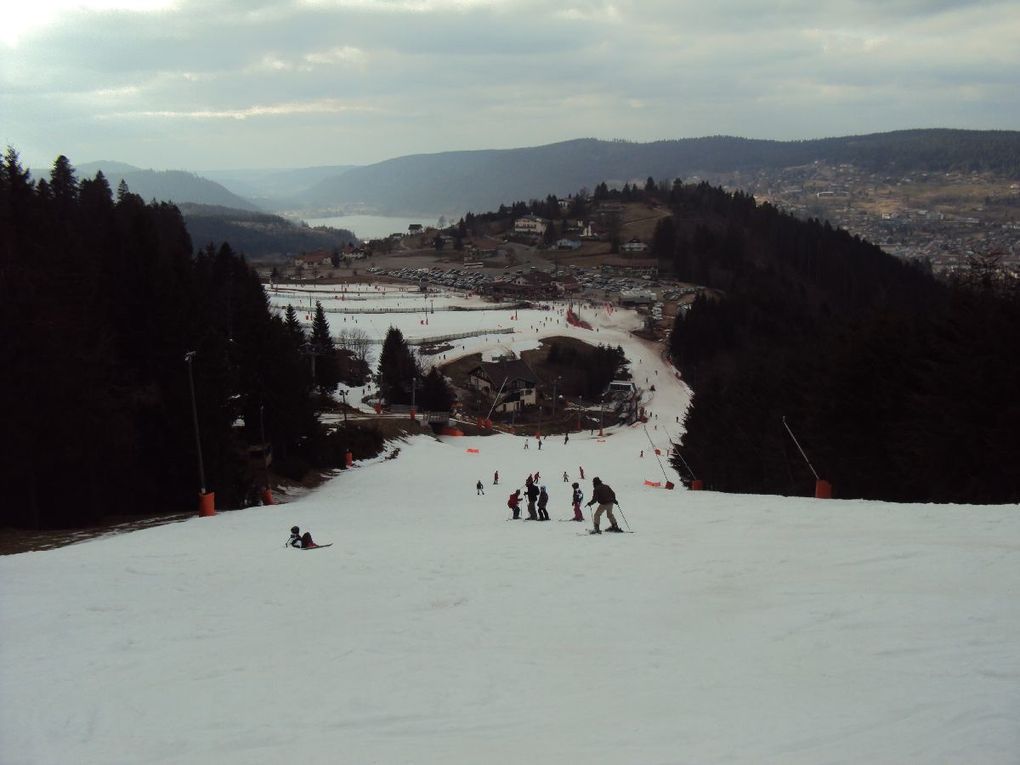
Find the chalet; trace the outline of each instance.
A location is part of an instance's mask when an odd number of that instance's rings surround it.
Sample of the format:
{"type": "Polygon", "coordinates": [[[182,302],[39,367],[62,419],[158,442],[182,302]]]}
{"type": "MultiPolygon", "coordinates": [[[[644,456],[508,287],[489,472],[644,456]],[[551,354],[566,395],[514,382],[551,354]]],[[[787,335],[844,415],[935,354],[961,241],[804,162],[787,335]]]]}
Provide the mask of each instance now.
{"type": "Polygon", "coordinates": [[[540,236],[544,234],[548,225],[546,220],[532,214],[529,214],[515,220],[514,225],[514,233],[540,236]]]}
{"type": "Polygon", "coordinates": [[[538,383],[537,377],[526,362],[516,359],[502,362],[483,362],[468,373],[467,380],[468,387],[493,395],[499,394],[494,411],[500,412],[517,411],[537,403],[536,387],[538,383]]]}
{"type": "Polygon", "coordinates": [[[332,252],[325,250],[319,250],[311,252],[300,254],[294,257],[294,266],[331,266],[332,252]]]}

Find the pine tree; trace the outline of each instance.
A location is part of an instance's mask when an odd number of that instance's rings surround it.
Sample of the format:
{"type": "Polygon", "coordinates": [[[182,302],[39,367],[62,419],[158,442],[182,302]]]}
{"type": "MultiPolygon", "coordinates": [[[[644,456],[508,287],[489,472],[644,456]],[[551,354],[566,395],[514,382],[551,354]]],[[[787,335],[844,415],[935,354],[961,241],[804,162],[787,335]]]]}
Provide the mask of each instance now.
{"type": "Polygon", "coordinates": [[[391,326],[384,341],[380,355],[378,371],[382,396],[387,402],[399,404],[410,403],[412,399],[412,385],[416,383],[419,373],[417,363],[399,329],[391,326]]]}
{"type": "Polygon", "coordinates": [[[317,301],[310,340],[311,352],[316,355],[315,374],[315,385],[323,393],[332,392],[336,389],[340,381],[339,367],[337,362],[335,346],[329,328],[321,302],[317,301]]]}
{"type": "Polygon", "coordinates": [[[296,311],[292,305],[288,303],[285,313],[284,323],[296,348],[300,348],[305,344],[306,340],[304,332],[299,322],[296,311]]]}
{"type": "Polygon", "coordinates": [[[435,411],[449,411],[455,398],[440,370],[434,367],[425,377],[418,392],[416,402],[421,409],[435,411]]]}

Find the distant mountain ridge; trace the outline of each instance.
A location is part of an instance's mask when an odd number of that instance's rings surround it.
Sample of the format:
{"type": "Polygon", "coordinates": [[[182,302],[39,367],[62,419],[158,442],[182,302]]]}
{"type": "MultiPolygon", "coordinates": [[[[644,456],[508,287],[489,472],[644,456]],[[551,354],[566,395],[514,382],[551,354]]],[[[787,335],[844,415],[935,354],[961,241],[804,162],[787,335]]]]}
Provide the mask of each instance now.
{"type": "MultiPolygon", "coordinates": [[[[147,201],[154,200],[183,204],[188,203],[212,205],[259,212],[259,207],[247,199],[232,192],[219,183],[187,171],[142,169],[122,162],[103,160],[74,166],[79,179],[92,178],[100,169],[115,192],[123,179],[131,192],[138,195],[147,201]]],[[[31,169],[32,176],[37,179],[49,178],[49,170],[31,169]]]]}
{"type": "MultiPolygon", "coordinates": [[[[346,213],[434,217],[493,210],[504,204],[555,195],[563,197],[605,181],[611,186],[653,178],[659,180],[808,165],[814,162],[850,163],[870,171],[895,175],[916,172],[985,171],[1020,180],[1020,131],[988,131],[941,129],[917,129],[874,134],[794,141],[778,141],[719,136],[638,143],[585,138],[528,148],[461,151],[402,156],[366,166],[337,165],[287,169],[210,171],[203,173],[144,170],[121,162],[101,161],[77,166],[79,178],[91,177],[101,168],[114,190],[122,178],[143,199],[221,206],[234,209],[284,211],[292,216],[325,217],[346,213]]],[[[35,178],[47,178],[50,171],[32,171],[35,178]]]]}
{"type": "Polygon", "coordinates": [[[356,209],[384,214],[432,215],[491,210],[504,203],[555,194],[563,197],[603,181],[619,183],[652,177],[658,180],[700,174],[804,165],[816,161],[851,163],[873,170],[895,173],[919,171],[988,170],[1020,178],[1020,131],[982,131],[931,129],[798,141],[776,141],[720,136],[639,143],[583,139],[521,149],[464,151],[406,156],[348,170],[339,176],[324,179],[297,197],[302,206],[318,208],[356,209]]]}

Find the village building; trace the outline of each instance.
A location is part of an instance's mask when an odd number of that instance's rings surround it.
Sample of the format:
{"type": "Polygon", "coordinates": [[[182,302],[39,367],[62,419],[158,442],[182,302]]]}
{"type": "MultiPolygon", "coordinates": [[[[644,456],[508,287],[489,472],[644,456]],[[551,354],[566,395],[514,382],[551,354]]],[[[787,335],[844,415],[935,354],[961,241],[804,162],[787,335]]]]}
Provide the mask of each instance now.
{"type": "Polygon", "coordinates": [[[515,220],[514,225],[514,233],[521,234],[540,236],[544,234],[548,225],[547,221],[533,214],[529,214],[515,220]]]}
{"type": "Polygon", "coordinates": [[[301,271],[306,268],[316,269],[317,268],[328,268],[332,266],[332,252],[325,250],[317,250],[312,252],[299,254],[293,257],[293,265],[296,270],[301,271]]]}
{"type": "Polygon", "coordinates": [[[522,360],[516,359],[498,362],[484,362],[467,373],[467,387],[497,397],[493,411],[503,413],[520,410],[527,406],[534,406],[537,402],[537,390],[538,378],[528,364],[522,360]]]}

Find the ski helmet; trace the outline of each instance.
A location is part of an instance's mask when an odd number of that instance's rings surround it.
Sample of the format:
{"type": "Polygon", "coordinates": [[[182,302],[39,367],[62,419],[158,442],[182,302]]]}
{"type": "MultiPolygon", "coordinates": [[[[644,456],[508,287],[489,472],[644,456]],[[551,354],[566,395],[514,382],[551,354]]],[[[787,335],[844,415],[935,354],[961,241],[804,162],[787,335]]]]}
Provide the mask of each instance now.
{"type": "Polygon", "coordinates": [[[575,483],[572,483],[572,488],[579,488],[579,484],[577,482],[573,482],[575,483]]]}
{"type": "Polygon", "coordinates": [[[291,533],[294,534],[298,534],[300,530],[298,526],[295,526],[291,528],[291,533]]]}
{"type": "Polygon", "coordinates": [[[601,484],[601,481],[599,477],[593,477],[592,482],[593,485],[597,485],[601,484]]]}

